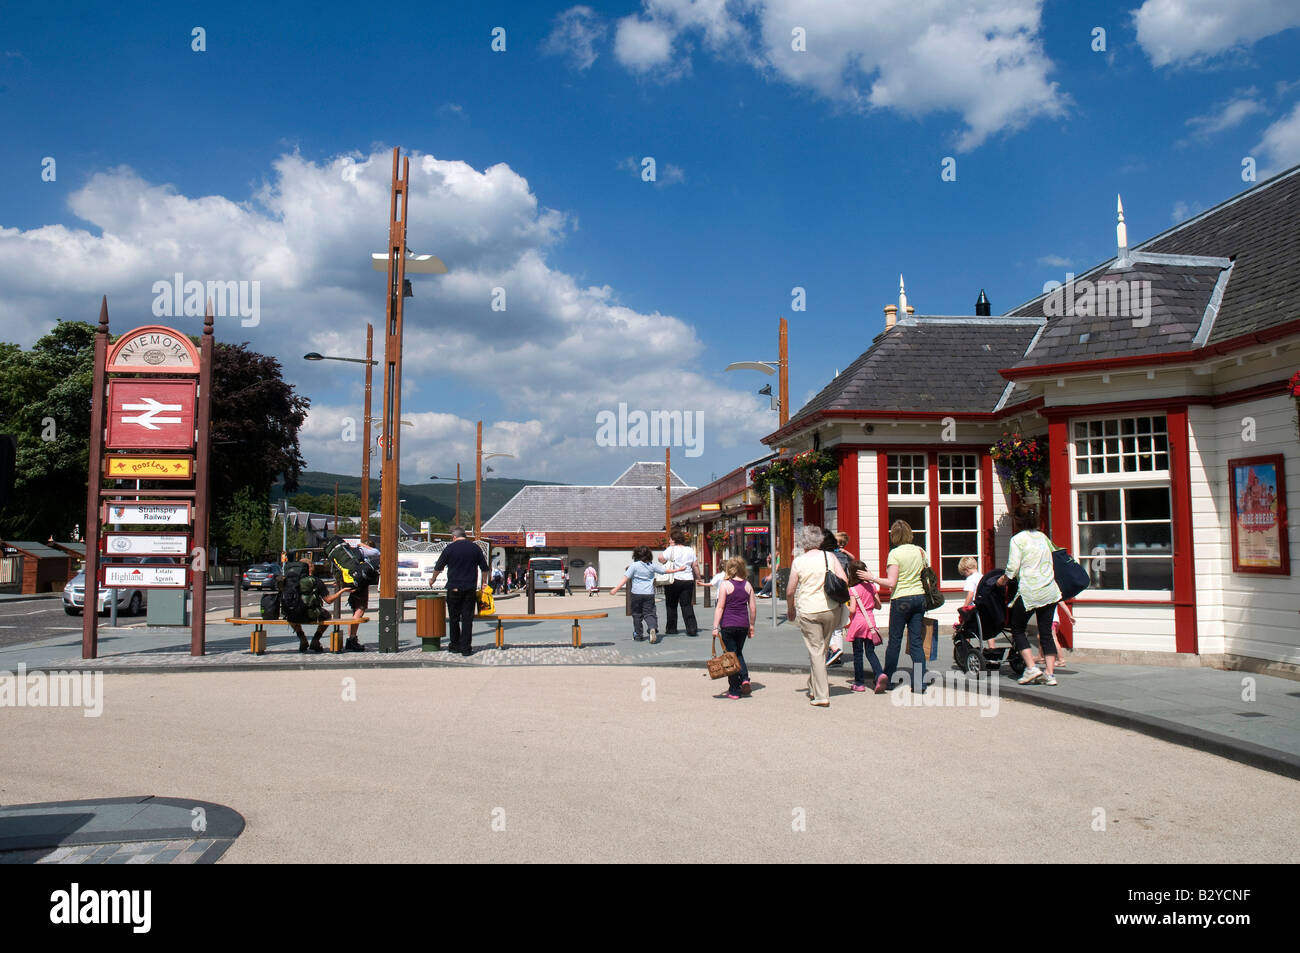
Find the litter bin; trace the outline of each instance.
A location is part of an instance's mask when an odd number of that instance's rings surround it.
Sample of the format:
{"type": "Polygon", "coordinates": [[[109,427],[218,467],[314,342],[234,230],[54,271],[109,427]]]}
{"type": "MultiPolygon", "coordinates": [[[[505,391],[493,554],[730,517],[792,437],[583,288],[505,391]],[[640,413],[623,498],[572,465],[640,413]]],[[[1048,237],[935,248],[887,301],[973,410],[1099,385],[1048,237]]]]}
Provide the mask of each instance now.
{"type": "Polygon", "coordinates": [[[422,595],[416,597],[416,625],[417,635],[421,639],[422,651],[436,652],[440,650],[440,641],[445,636],[446,626],[446,603],[445,596],[435,595],[422,595]]]}

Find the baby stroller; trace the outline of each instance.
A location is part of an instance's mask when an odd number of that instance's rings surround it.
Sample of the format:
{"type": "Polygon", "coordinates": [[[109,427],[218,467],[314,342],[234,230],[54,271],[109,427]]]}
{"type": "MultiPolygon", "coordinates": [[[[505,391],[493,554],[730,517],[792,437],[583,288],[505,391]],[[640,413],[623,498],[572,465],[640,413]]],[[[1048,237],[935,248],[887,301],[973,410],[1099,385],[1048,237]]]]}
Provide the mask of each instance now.
{"type": "Polygon", "coordinates": [[[954,627],[954,662],[959,669],[971,674],[998,670],[1004,661],[1009,664],[1015,677],[1019,677],[1025,669],[1025,664],[1019,653],[1014,651],[1010,641],[1008,605],[1017,593],[1017,580],[1010,580],[1005,590],[996,584],[1003,574],[1004,569],[994,569],[983,576],[977,585],[973,606],[958,608],[958,623],[954,627]],[[985,647],[985,642],[995,639],[1005,635],[1009,644],[989,649],[985,647]]]}

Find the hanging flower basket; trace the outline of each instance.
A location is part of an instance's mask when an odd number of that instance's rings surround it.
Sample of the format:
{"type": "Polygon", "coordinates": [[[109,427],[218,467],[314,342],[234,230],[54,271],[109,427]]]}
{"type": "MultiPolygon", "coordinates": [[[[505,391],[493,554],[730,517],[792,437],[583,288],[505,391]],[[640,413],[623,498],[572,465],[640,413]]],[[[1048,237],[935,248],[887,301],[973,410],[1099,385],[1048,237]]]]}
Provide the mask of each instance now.
{"type": "Polygon", "coordinates": [[[796,486],[806,495],[820,500],[827,489],[836,485],[839,479],[839,468],[836,456],[826,451],[817,451],[809,450],[798,454],[791,460],[796,486]]]}
{"type": "Polygon", "coordinates": [[[755,490],[761,496],[765,498],[770,487],[778,499],[789,498],[795,484],[791,461],[779,459],[753,468],[750,473],[751,482],[755,490]]]}
{"type": "Polygon", "coordinates": [[[708,533],[708,538],[712,551],[717,552],[723,548],[727,540],[728,535],[726,531],[720,530],[713,530],[708,533]]]}
{"type": "Polygon", "coordinates": [[[992,446],[989,451],[996,471],[1006,489],[1022,498],[1032,497],[1037,499],[1040,491],[1048,485],[1047,443],[1042,438],[1027,438],[1018,433],[1005,435],[992,446]]]}

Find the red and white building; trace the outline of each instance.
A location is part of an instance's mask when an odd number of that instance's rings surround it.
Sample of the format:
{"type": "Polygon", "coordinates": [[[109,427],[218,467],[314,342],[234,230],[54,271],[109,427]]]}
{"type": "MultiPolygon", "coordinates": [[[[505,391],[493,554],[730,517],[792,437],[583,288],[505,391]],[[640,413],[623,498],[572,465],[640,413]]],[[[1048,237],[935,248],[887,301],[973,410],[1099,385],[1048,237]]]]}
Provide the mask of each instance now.
{"type": "MultiPolygon", "coordinates": [[[[1078,624],[1066,628],[1066,643],[1084,650],[1194,654],[1209,664],[1300,673],[1300,588],[1288,559],[1300,541],[1285,512],[1300,512],[1300,428],[1287,381],[1300,369],[1300,166],[1129,249],[1121,217],[1116,257],[1005,314],[949,317],[915,315],[901,292],[872,346],[764,443],[797,452],[816,447],[838,455],[840,483],[824,500],[796,499],[795,519],[848,531],[852,549],[873,567],[885,564],[890,521],[907,519],[948,591],[959,595],[958,560],[975,555],[984,571],[1005,564],[1014,502],[996,477],[988,448],[1007,431],[1047,441],[1051,477],[1041,505],[1050,535],[1088,567],[1094,584],[1072,603],[1078,624]],[[1229,492],[1231,469],[1237,478],[1237,499],[1229,492]]],[[[960,599],[951,597],[939,620],[950,624],[960,599]]]]}

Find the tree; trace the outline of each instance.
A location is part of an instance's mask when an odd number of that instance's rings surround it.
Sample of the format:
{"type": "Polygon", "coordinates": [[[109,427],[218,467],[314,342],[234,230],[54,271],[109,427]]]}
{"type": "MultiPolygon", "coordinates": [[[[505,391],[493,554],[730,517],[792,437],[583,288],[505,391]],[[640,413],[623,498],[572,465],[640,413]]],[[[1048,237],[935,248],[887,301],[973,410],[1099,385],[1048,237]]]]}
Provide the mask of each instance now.
{"type": "MultiPolygon", "coordinates": [[[[17,539],[69,538],[74,525],[84,524],[87,477],[95,327],[85,322],[60,322],[26,352],[16,345],[0,343],[0,432],[15,434],[18,446],[14,498],[0,513],[0,536],[17,539]]],[[[297,438],[310,403],[283,379],[277,359],[251,351],[246,343],[235,345],[218,342],[214,346],[210,474],[211,544],[230,545],[226,513],[235,503],[236,494],[245,487],[254,499],[267,499],[272,484],[281,478],[288,489],[296,489],[304,464],[297,438]]],[[[144,481],[142,491],[168,485],[144,481]]]]}
{"type": "Polygon", "coordinates": [[[259,498],[251,488],[245,487],[237,491],[230,505],[224,510],[222,520],[227,545],[241,548],[246,561],[255,561],[268,551],[278,548],[278,539],[274,546],[270,546],[271,518],[268,499],[264,497],[259,498]]]}

